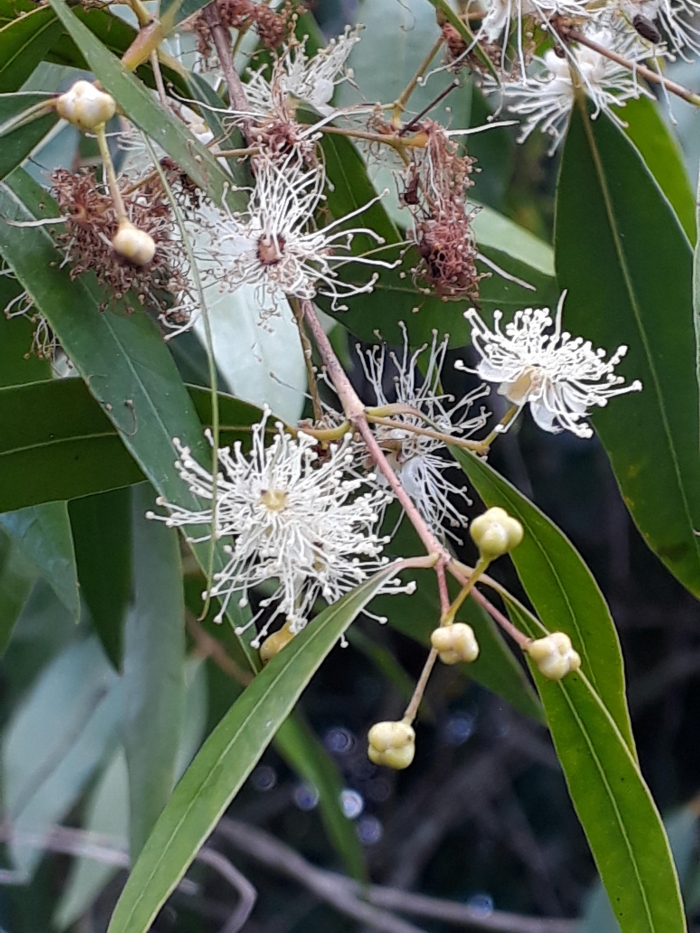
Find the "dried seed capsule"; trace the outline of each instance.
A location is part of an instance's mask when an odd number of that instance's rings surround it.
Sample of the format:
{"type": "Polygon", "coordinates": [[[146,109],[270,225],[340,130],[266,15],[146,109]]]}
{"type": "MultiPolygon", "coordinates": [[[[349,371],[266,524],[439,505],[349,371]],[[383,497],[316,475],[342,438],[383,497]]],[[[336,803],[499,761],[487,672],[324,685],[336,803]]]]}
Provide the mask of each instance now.
{"type": "Polygon", "coordinates": [[[476,660],[479,654],[479,646],[472,628],[466,623],[458,623],[442,626],[431,633],[431,644],[438,653],[440,660],[444,663],[450,665],[461,662],[470,663],[476,660]]]}

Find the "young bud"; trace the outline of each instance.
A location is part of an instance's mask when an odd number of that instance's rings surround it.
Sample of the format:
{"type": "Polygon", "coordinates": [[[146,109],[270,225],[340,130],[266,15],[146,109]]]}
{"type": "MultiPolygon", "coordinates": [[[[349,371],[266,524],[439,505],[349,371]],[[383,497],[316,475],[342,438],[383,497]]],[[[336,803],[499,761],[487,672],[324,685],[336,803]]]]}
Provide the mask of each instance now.
{"type": "Polygon", "coordinates": [[[368,731],[368,756],[374,764],[386,766],[396,770],[406,769],[412,762],[415,752],[415,734],[413,728],[405,722],[384,721],[376,724],[368,731]]]}
{"type": "Polygon", "coordinates": [[[432,646],[436,650],[441,661],[446,664],[450,665],[462,662],[469,663],[475,661],[479,654],[479,647],[472,628],[466,623],[458,623],[442,626],[432,632],[431,637],[432,646]]]}
{"type": "Polygon", "coordinates": [[[262,644],[259,650],[260,658],[263,664],[266,664],[285,647],[290,643],[294,635],[286,625],[279,630],[268,636],[262,644]]]}
{"type": "Polygon", "coordinates": [[[470,527],[470,535],[478,547],[482,558],[492,560],[511,551],[521,542],[524,534],[522,526],[519,521],[509,515],[503,508],[494,507],[489,509],[483,514],[472,520],[470,527]]]}
{"type": "Polygon", "coordinates": [[[139,229],[126,220],[120,223],[119,228],[112,241],[115,251],[135,265],[142,266],[147,264],[153,259],[156,249],[155,240],[147,233],[139,229]]]}
{"type": "Polygon", "coordinates": [[[569,636],[562,632],[555,632],[547,636],[533,641],[525,648],[528,654],[536,664],[541,674],[549,680],[561,680],[567,673],[578,671],[582,663],[579,654],[573,649],[569,636]]]}
{"type": "Polygon", "coordinates": [[[79,80],[65,93],[59,96],[56,102],[57,113],[68,122],[85,130],[93,130],[99,125],[105,123],[114,116],[116,109],[116,103],[110,95],[97,89],[93,84],[84,80],[79,80]]]}

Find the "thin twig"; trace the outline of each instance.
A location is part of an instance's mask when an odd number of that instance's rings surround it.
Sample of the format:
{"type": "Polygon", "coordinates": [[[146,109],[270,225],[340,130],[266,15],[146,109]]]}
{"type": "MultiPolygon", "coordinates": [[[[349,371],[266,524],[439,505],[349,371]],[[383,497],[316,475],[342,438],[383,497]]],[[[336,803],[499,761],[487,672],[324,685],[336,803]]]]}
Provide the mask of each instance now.
{"type": "Polygon", "coordinates": [[[562,38],[574,41],[591,49],[601,55],[619,64],[650,82],[664,87],[669,91],[695,106],[700,106],[700,95],[694,94],[686,88],[666,78],[642,64],[637,62],[633,62],[616,52],[592,40],[578,30],[567,28],[561,30],[562,38]]]}
{"type": "Polygon", "coordinates": [[[486,914],[467,905],[376,885],[364,886],[342,875],[318,868],[307,861],[293,849],[263,830],[223,817],[217,831],[240,850],[278,873],[294,879],[341,912],[359,919],[376,929],[391,931],[417,931],[417,927],[376,908],[382,907],[441,920],[454,925],[498,933],[576,933],[577,921],[561,919],[533,918],[497,911],[486,914]],[[374,911],[371,919],[360,918],[359,908],[374,911]]]}
{"type": "Polygon", "coordinates": [[[247,100],[243,86],[235,67],[231,50],[230,34],[228,29],[223,25],[215,2],[203,8],[203,15],[211,34],[219,59],[229,95],[229,103],[232,109],[244,113],[249,109],[247,100]]]}

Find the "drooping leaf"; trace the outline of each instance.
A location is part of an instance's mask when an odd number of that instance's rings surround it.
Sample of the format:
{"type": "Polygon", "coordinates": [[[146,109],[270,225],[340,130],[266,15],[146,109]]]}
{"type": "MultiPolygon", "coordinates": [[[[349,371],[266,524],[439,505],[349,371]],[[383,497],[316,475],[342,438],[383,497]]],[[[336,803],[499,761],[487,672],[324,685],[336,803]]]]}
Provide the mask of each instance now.
{"type": "MultiPolygon", "coordinates": [[[[662,821],[627,742],[587,678],[590,668],[585,662],[581,673],[569,675],[559,682],[548,681],[531,665],[557,751],[572,799],[623,933],[686,933],[686,923],[676,872],[662,821]]],[[[515,602],[507,600],[508,609],[513,621],[531,637],[541,637],[541,632],[515,602]]]]}
{"type": "Polygon", "coordinates": [[[591,418],[608,454],[625,502],[647,543],[668,568],[694,595],[700,595],[700,540],[693,530],[700,528],[700,457],[698,449],[699,405],[692,312],[692,250],[678,219],[635,148],[611,121],[603,117],[592,122],[581,106],[574,109],[562,160],[557,199],[556,230],[556,260],[558,281],[569,290],[564,317],[566,329],[611,352],[621,344],[630,349],[619,369],[628,379],[641,379],[644,391],[617,398],[591,418]]]}
{"type": "Polygon", "coordinates": [[[70,524],[66,503],[54,502],[6,513],[0,515],[0,526],[27,559],[31,562],[50,585],[63,604],[77,621],[80,614],[77,569],[70,524]]]}
{"type": "Polygon", "coordinates": [[[260,672],[211,734],[179,784],[133,869],[112,917],[108,933],[146,933],[158,911],[185,871],[290,711],[313,675],[344,631],[377,591],[397,571],[391,567],[380,572],[323,612],[260,672]]]}
{"type": "Polygon", "coordinates": [[[582,659],[586,673],[612,718],[633,757],[635,752],[626,700],[622,659],[618,637],[606,602],[595,580],[582,559],[564,534],[532,503],[485,462],[475,456],[453,448],[453,453],[468,477],[474,489],[487,507],[500,506],[522,523],[525,533],[523,541],[511,555],[522,584],[538,615],[548,631],[563,631],[569,634],[582,659]]]}
{"type": "MultiPolygon", "coordinates": [[[[3,473],[3,483],[0,492],[0,510],[7,511],[47,501],[72,499],[141,482],[145,476],[120,439],[116,429],[105,413],[105,406],[96,401],[82,380],[69,379],[42,382],[0,390],[0,461],[3,473]]],[[[259,409],[219,392],[219,404],[222,423],[221,440],[226,443],[249,436],[249,426],[260,419],[259,409]]],[[[209,391],[189,386],[189,396],[203,424],[211,425],[211,404],[209,391]]],[[[11,321],[12,326],[22,322],[11,321]]]]}
{"type": "Polygon", "coordinates": [[[99,494],[76,499],[68,503],[81,592],[90,612],[92,623],[100,638],[105,652],[117,670],[121,669],[125,618],[131,590],[131,497],[128,489],[117,489],[99,494]]]}
{"type": "Polygon", "coordinates": [[[160,814],[169,800],[175,776],[175,764],[181,737],[185,695],[185,659],[184,598],[179,543],[176,531],[144,517],[153,500],[153,491],[149,484],[141,484],[132,489],[134,603],[127,620],[124,661],[125,715],[123,734],[129,776],[130,798],[130,848],[132,860],[136,859],[160,814]]]}
{"type": "MultiPolygon", "coordinates": [[[[117,678],[95,637],[69,647],[45,669],[29,695],[17,709],[6,731],[2,747],[2,777],[4,802],[8,816],[18,834],[31,834],[40,840],[71,808],[105,754],[114,747],[121,710],[121,692],[117,678]]],[[[17,869],[28,878],[41,857],[41,848],[27,843],[21,837],[9,846],[17,869]]]]}
{"type": "Polygon", "coordinates": [[[51,47],[63,30],[55,14],[50,8],[43,6],[21,15],[0,28],[0,93],[5,93],[18,91],[51,47]]]}

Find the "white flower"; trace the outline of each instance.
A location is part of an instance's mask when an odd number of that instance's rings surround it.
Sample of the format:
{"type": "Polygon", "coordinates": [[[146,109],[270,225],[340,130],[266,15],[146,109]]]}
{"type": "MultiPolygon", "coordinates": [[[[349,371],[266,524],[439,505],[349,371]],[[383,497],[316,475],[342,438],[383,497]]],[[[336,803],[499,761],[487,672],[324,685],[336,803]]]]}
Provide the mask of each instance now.
{"type": "MultiPolygon", "coordinates": [[[[619,125],[623,123],[611,107],[623,107],[626,100],[644,95],[653,99],[653,95],[638,82],[635,74],[628,69],[584,45],[574,49],[569,46],[562,57],[559,48],[547,50],[542,58],[534,58],[535,65],[543,70],[540,74],[497,84],[490,78],[485,79],[484,86],[487,93],[499,93],[505,98],[515,100],[507,109],[511,112],[527,116],[518,141],[523,142],[536,127],[554,138],[550,153],[554,151],[563,137],[574,102],[576,85],[580,85],[595,105],[594,118],[603,110],[619,125]]],[[[623,36],[622,41],[609,30],[591,33],[589,38],[600,45],[623,54],[632,62],[648,57],[648,52],[636,36],[623,36]]]]}
{"type": "Polygon", "coordinates": [[[251,111],[240,115],[260,121],[271,118],[286,119],[300,103],[306,103],[325,117],[333,113],[333,108],[329,106],[336,86],[351,77],[345,66],[352,48],[360,40],[356,32],[346,29],[345,33],[330,42],[328,46],[309,58],[305,49],[307,39],[288,46],[280,57],[275,60],[270,81],[265,78],[263,69],[251,73],[245,89],[251,111]]]}
{"type": "Polygon", "coordinates": [[[347,283],[338,278],[337,267],[351,261],[390,269],[393,264],[365,257],[348,255],[355,235],[362,234],[382,245],[383,239],[367,228],[338,229],[342,224],[367,209],[371,203],[319,229],[314,223],[314,213],[324,199],[325,173],[321,165],[307,169],[291,155],[282,165],[262,157],[254,160],[256,183],[246,212],[242,214],[228,210],[217,213],[212,219],[210,252],[220,265],[218,276],[222,290],[234,290],[244,283],[259,286],[261,305],[268,296],[274,300],[283,295],[312,300],[318,294],[330,297],[333,310],[346,310],[346,306],[338,303],[347,296],[371,291],[378,276],[375,272],[366,283],[357,284],[347,283]]]}
{"type": "MultiPolygon", "coordinates": [[[[493,383],[500,383],[498,392],[519,408],[529,403],[533,418],[538,426],[546,431],[555,433],[565,429],[580,437],[592,437],[591,427],[581,421],[593,406],[605,406],[609,398],[632,391],[640,391],[643,385],[638,381],[623,387],[623,377],[614,375],[614,368],[627,352],[627,347],[620,346],[606,363],[604,349],[594,350],[591,343],[561,330],[561,319],[566,291],[559,302],[554,323],[548,309],[528,309],[517,311],[512,322],[500,328],[501,312],[494,312],[494,332],[490,330],[473,308],[464,313],[472,328],[472,344],[482,358],[475,370],[481,378],[493,383]]],[[[458,361],[457,368],[466,369],[458,361]]]]}
{"type": "Polygon", "coordinates": [[[392,421],[409,427],[375,425],[376,436],[406,491],[433,532],[440,535],[444,532],[459,541],[456,536],[442,527],[447,518],[452,527],[466,527],[468,520],[449,497],[459,497],[466,503],[470,502],[464,489],[445,480],[444,471],[456,468],[454,462],[436,453],[446,445],[441,439],[414,432],[411,428],[425,429],[460,438],[467,437],[487,422],[484,410],[469,420],[467,415],[475,401],[489,391],[484,387],[479,388],[454,405],[454,397],[441,393],[440,378],[448,343],[447,336],[439,345],[435,332],[424,374],[421,379],[417,361],[428,347],[424,346],[410,354],[406,331],[402,357],[388,351],[385,345],[374,347],[360,357],[365,374],[374,392],[377,408],[396,403],[416,411],[388,415],[392,421]],[[385,392],[384,384],[393,368],[393,392],[385,392]]]}
{"type": "MultiPolygon", "coordinates": [[[[686,48],[696,54],[700,53],[700,31],[691,23],[700,11],[700,4],[695,0],[609,0],[604,13],[612,20],[621,20],[623,27],[637,30],[636,20],[640,16],[661,33],[668,43],[673,52],[680,54],[687,61],[693,60],[686,54],[686,48]]],[[[654,53],[658,55],[658,47],[654,47],[654,53]]]]}
{"type": "MultiPolygon", "coordinates": [[[[216,492],[216,538],[231,539],[224,549],[229,556],[226,566],[215,574],[209,596],[221,598],[222,607],[216,621],[221,619],[231,598],[239,593],[240,605],[247,605],[250,589],[268,580],[278,581],[273,593],[260,601],[260,610],[249,625],[265,613],[268,618],[252,645],[258,646],[273,621],[280,615],[294,634],[303,628],[319,595],[331,604],[389,561],[379,556],[387,540],[373,532],[388,495],[378,488],[358,495],[360,488],[374,477],[360,478],[353,471],[349,435],[339,446],[332,446],[319,457],[316,440],[301,432],[293,439],[279,423],[271,444],[265,447],[269,409],[260,423],[253,428],[251,453],[244,455],[240,443],[218,450],[219,469],[216,492]]],[[[189,450],[174,442],[181,456],[175,467],[196,496],[211,504],[214,495],[211,473],[192,458],[189,450]]],[[[157,500],[171,511],[169,516],[148,515],[174,527],[200,525],[211,526],[199,541],[211,539],[212,505],[197,511],[157,500]]]]}

